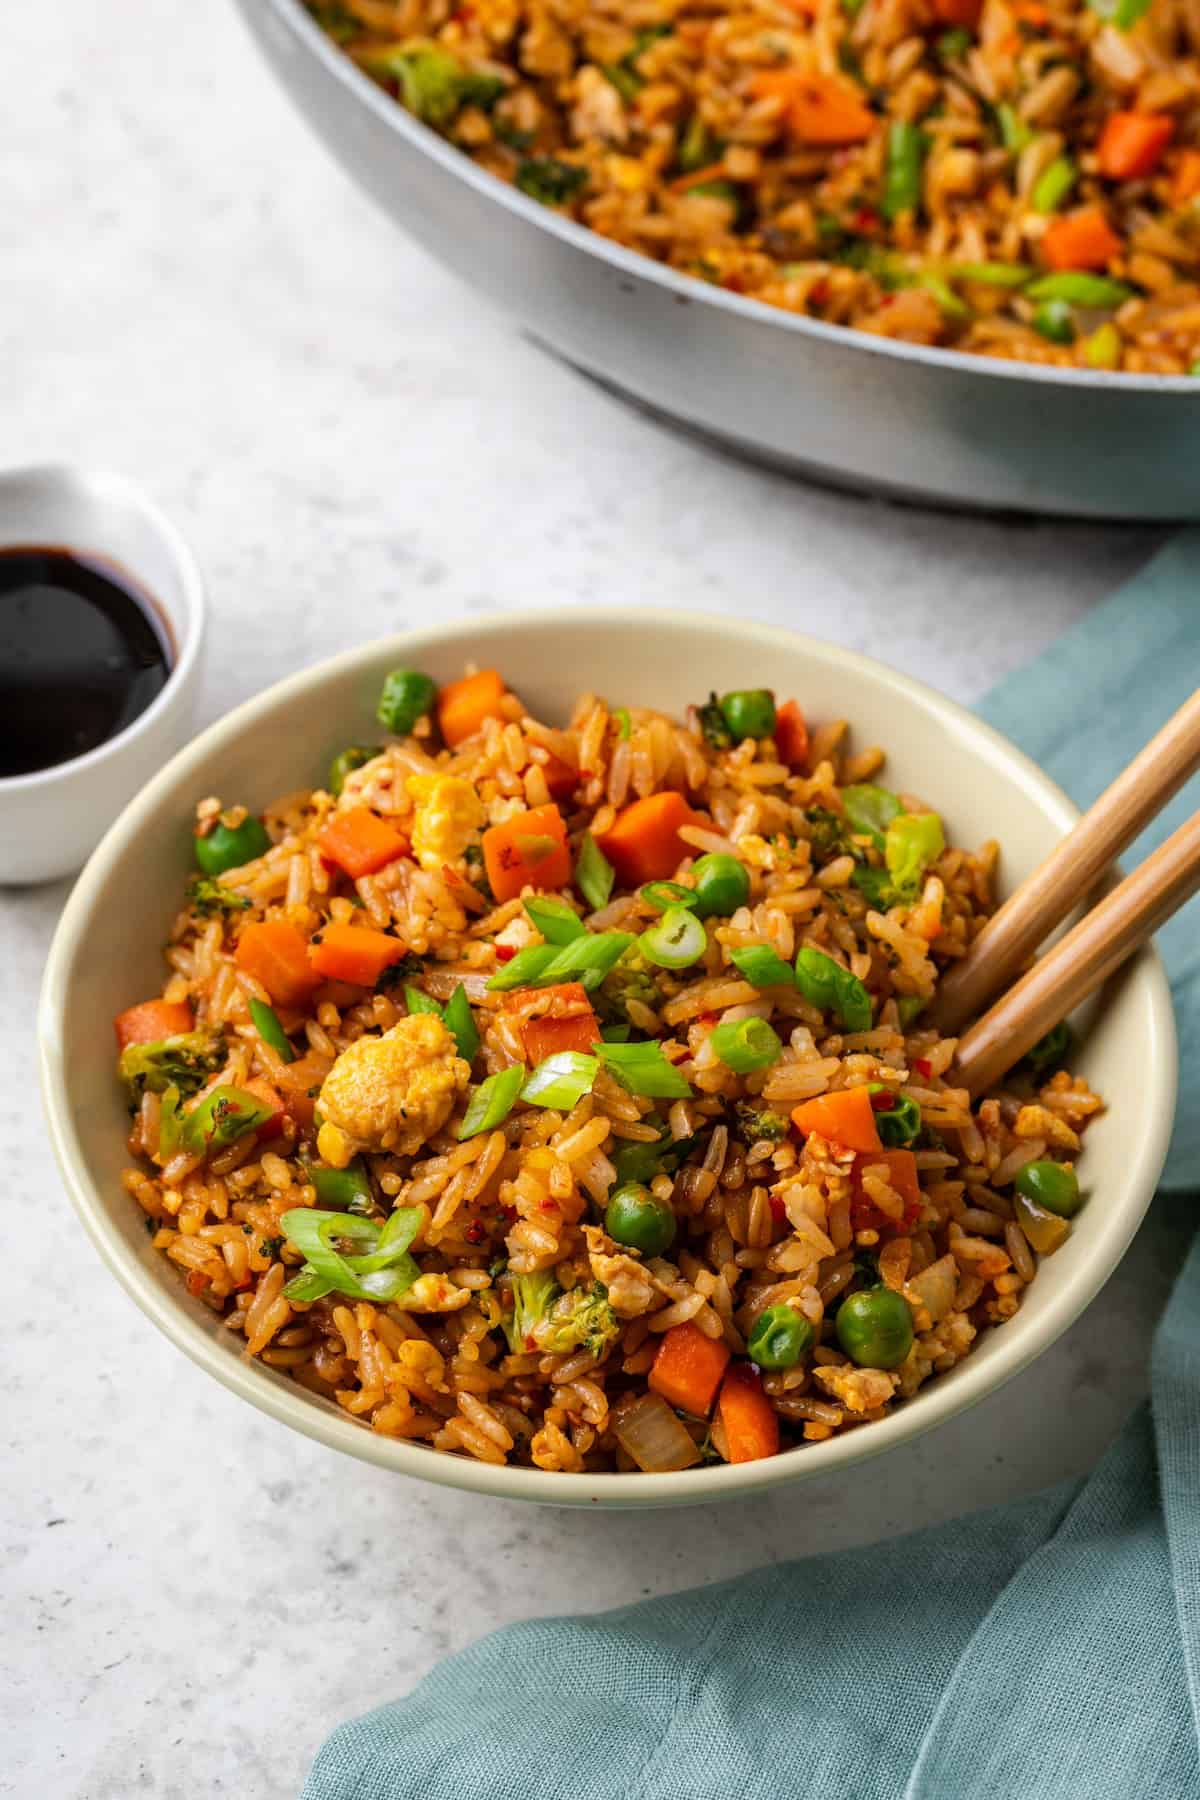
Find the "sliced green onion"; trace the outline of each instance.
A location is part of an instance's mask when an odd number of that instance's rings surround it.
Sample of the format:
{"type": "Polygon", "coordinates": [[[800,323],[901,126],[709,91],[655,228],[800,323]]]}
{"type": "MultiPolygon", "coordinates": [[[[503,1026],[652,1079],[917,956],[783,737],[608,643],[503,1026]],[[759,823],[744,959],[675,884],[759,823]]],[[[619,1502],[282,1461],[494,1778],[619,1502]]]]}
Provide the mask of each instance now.
{"type": "Polygon", "coordinates": [[[945,279],[932,271],[925,271],[917,277],[916,285],[932,295],[945,315],[950,318],[970,318],[972,314],[971,308],[956,294],[945,279]]]}
{"type": "Polygon", "coordinates": [[[585,934],[586,928],[571,906],[558,898],[534,897],[524,902],[526,912],[547,943],[559,946],[585,934]]]}
{"type": "Polygon", "coordinates": [[[591,1090],[600,1066],[600,1057],[579,1052],[561,1052],[544,1059],[530,1074],[521,1091],[521,1099],[528,1103],[568,1113],[591,1090]]]}
{"type": "Polygon", "coordinates": [[[641,1097],[682,1098],[690,1097],[692,1091],[684,1076],[668,1061],[657,1041],[619,1044],[602,1042],[598,1049],[600,1060],[608,1071],[628,1091],[641,1097]]]}
{"type": "Polygon", "coordinates": [[[612,715],[618,726],[618,733],[621,740],[628,740],[631,735],[632,725],[630,711],[624,707],[617,707],[612,715]]]}
{"type": "Polygon", "coordinates": [[[917,995],[900,995],[896,1001],[898,1017],[902,1029],[906,1029],[913,1022],[923,1009],[926,1003],[924,999],[917,995]]]}
{"type": "Polygon", "coordinates": [[[729,950],[730,959],[745,979],[757,987],[764,987],[780,985],[794,986],[794,974],[791,965],[782,959],[772,947],[764,945],[751,945],[729,950]]]}
{"type": "Polygon", "coordinates": [[[1027,264],[998,262],[956,263],[947,266],[946,273],[955,279],[1004,288],[1021,288],[1035,274],[1034,269],[1027,264]]]}
{"type": "Polygon", "coordinates": [[[630,1024],[617,1022],[602,1024],[600,1028],[600,1038],[607,1043],[627,1043],[632,1035],[632,1028],[630,1024]]]}
{"type": "Polygon", "coordinates": [[[587,933],[556,949],[551,961],[542,968],[532,985],[542,986],[578,979],[590,990],[598,985],[634,940],[633,934],[625,932],[606,932],[593,934],[587,933]]]}
{"type": "Polygon", "coordinates": [[[419,1277],[419,1267],[407,1252],[424,1216],[421,1208],[402,1208],[393,1213],[381,1229],[377,1222],[339,1211],[295,1207],[282,1215],[280,1224],[289,1243],[307,1258],[303,1268],[282,1291],[290,1299],[309,1302],[331,1292],[386,1304],[411,1287],[419,1277]],[[333,1247],[333,1239],[361,1244],[365,1253],[347,1254],[333,1247]]]}
{"type": "Polygon", "coordinates": [[[253,1024],[259,1035],[279,1056],[284,1063],[291,1063],[295,1058],[295,1053],[276,1013],[270,1005],[253,998],[249,1000],[249,1011],[253,1024]]]}
{"type": "Polygon", "coordinates": [[[707,936],[704,925],[688,907],[676,906],[665,912],[657,922],[642,933],[638,941],[640,949],[648,961],[667,969],[684,969],[697,962],[707,951],[707,936]]]}
{"type": "Polygon", "coordinates": [[[860,980],[824,953],[811,947],[804,947],[798,954],[796,961],[796,985],[803,996],[813,1005],[832,1012],[845,1029],[852,1031],[870,1030],[873,1018],[871,1001],[867,990],[860,980]]]}
{"type": "Polygon", "coordinates": [[[1036,211],[1045,214],[1055,212],[1069,194],[1078,177],[1078,168],[1069,158],[1059,157],[1048,165],[1032,189],[1032,203],[1036,211]]]}
{"type": "Polygon", "coordinates": [[[537,977],[557,953],[557,946],[550,944],[525,947],[505,964],[488,980],[487,987],[489,991],[509,991],[534,985],[537,977]]]}
{"type": "Polygon", "coordinates": [[[969,52],[974,41],[971,33],[962,27],[954,27],[940,34],[936,41],[935,47],[940,60],[951,61],[959,59],[969,52]]]}
{"type": "Polygon", "coordinates": [[[1035,308],[1031,322],[1034,329],[1049,341],[1063,345],[1074,343],[1075,329],[1070,306],[1064,300],[1048,300],[1042,302],[1035,308]]]}
{"type": "Polygon", "coordinates": [[[411,985],[405,985],[404,994],[408,1015],[430,1014],[442,1018],[442,1008],[438,1001],[411,985]]]}
{"type": "Polygon", "coordinates": [[[1016,154],[1024,150],[1037,134],[1024,122],[1009,103],[1001,103],[996,109],[996,116],[1004,146],[1009,151],[1016,154]]]}
{"type": "Polygon", "coordinates": [[[846,821],[855,835],[868,835],[880,850],[884,847],[885,834],[892,821],[902,813],[903,809],[897,796],[884,788],[871,784],[854,784],[843,789],[841,794],[846,821]]]}
{"type": "Polygon", "coordinates": [[[1061,301],[1098,309],[1117,308],[1133,297],[1135,290],[1126,284],[1101,275],[1077,271],[1064,271],[1041,277],[1032,283],[1026,291],[1029,298],[1036,301],[1061,301]]]}
{"type": "Polygon", "coordinates": [[[921,175],[925,144],[923,134],[912,121],[896,120],[890,125],[887,137],[884,188],[881,210],[887,220],[893,221],[904,212],[915,213],[921,200],[921,175]]]}
{"type": "Polygon", "coordinates": [[[468,1063],[472,1063],[479,1049],[480,1038],[465,988],[460,982],[443,1011],[443,1021],[455,1040],[459,1056],[468,1063]]]}
{"type": "Polygon", "coordinates": [[[1101,17],[1112,22],[1119,30],[1128,31],[1146,14],[1153,0],[1089,0],[1090,8],[1101,17]]]}
{"type": "Polygon", "coordinates": [[[493,1130],[507,1118],[519,1095],[525,1076],[524,1065],[515,1064],[488,1078],[472,1091],[458,1135],[459,1141],[464,1141],[485,1131],[493,1130]]]}
{"type": "Polygon", "coordinates": [[[210,1091],[184,1119],[182,1129],[182,1142],[189,1151],[198,1154],[226,1147],[247,1132],[255,1129],[270,1117],[273,1109],[253,1093],[235,1086],[220,1086],[210,1091]]]}
{"type": "Polygon", "coordinates": [[[309,1168],[307,1172],[308,1180],[313,1187],[321,1207],[361,1215],[370,1214],[375,1208],[374,1196],[364,1165],[357,1159],[343,1169],[325,1167],[309,1168]]]}
{"type": "Polygon", "coordinates": [[[709,1041],[716,1055],[734,1072],[744,1074],[770,1066],[781,1054],[782,1044],[778,1035],[765,1020],[755,1017],[723,1022],[713,1029],[709,1041]]]}
{"type": "Polygon", "coordinates": [[[676,906],[695,908],[698,902],[698,894],[692,889],[670,880],[658,880],[643,885],[639,890],[639,898],[662,914],[676,906]]]}
{"type": "Polygon", "coordinates": [[[611,895],[615,879],[615,871],[596,843],[590,831],[581,840],[573,882],[594,912],[606,905],[611,895]]]}

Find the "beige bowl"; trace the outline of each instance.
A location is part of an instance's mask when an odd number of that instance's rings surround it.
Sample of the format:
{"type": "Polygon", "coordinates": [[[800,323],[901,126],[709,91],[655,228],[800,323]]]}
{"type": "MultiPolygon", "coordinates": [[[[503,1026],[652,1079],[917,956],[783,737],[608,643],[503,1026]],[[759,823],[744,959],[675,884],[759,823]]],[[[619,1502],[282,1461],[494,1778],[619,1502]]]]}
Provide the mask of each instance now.
{"type": "Polygon", "coordinates": [[[1088,1134],[1083,1173],[1089,1199],[1065,1248],[1045,1263],[1018,1316],[887,1420],[774,1459],[667,1474],[568,1475],[485,1465],[380,1436],[242,1352],[205,1305],[187,1295],[175,1269],[151,1247],[140,1212],[120,1187],[128,1119],[113,1072],[112,1015],[161,986],[161,942],[190,866],[190,820],[196,798],[212,793],[258,805],[321,776],[332,754],[348,742],[371,741],[375,700],[387,669],[418,666],[440,681],[457,676],[469,658],[500,667],[537,716],[561,721],[581,688],[593,688],[617,701],[678,711],[710,690],[767,683],[817,717],[851,719],[860,742],[885,745],[891,784],[920,794],[946,817],[950,837],[969,845],[1000,839],[1005,883],[1020,881],[1077,817],[1073,806],[1033,764],[994,731],[937,693],[868,659],[805,637],[700,615],[613,608],[554,615],[544,612],[459,622],[376,642],[283,681],[209,729],[172,761],[118,819],[89,862],[66,906],[46,968],[39,1018],[43,1093],[56,1154],[75,1207],[102,1255],[134,1300],[174,1343],[225,1385],[287,1425],[332,1446],[399,1472],[489,1495],[559,1504],[626,1507],[714,1500],[828,1473],[907,1441],[980,1400],[1030,1364],[1070,1325],[1111,1275],[1148,1207],[1166,1153],[1175,1099],[1176,1039],[1167,985],[1157,956],[1146,952],[1112,985],[1088,1027],[1079,1065],[1109,1105],[1088,1134]]]}

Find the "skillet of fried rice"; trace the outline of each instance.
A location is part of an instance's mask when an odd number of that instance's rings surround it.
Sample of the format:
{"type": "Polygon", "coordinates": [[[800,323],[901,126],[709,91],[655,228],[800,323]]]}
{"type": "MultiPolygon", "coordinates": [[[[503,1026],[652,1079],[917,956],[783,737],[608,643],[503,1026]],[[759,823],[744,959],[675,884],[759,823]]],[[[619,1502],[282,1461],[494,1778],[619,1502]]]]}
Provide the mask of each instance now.
{"type": "Polygon", "coordinates": [[[1064,1067],[1070,1034],[1056,1030],[998,1092],[973,1105],[954,1079],[954,1045],[921,1021],[942,972],[964,954],[990,913],[999,847],[957,848],[925,797],[888,790],[882,750],[854,747],[844,721],[808,725],[800,704],[759,689],[699,697],[683,721],[582,696],[563,730],[532,718],[497,670],[478,670],[439,690],[416,670],[389,675],[380,704],[381,742],[343,751],[322,786],[285,795],[254,816],[237,796],[205,796],[195,809],[196,872],[170,931],[163,993],[118,1015],[119,1072],[132,1108],[126,1188],[179,1277],[260,1360],[382,1433],[483,1460],[560,1471],[665,1470],[779,1454],[880,1420],[1015,1314],[1042,1258],[1060,1249],[1081,1199],[1073,1161],[1100,1100],[1064,1067]]]}
{"type": "Polygon", "coordinates": [[[650,0],[308,0],[309,10],[354,61],[411,111],[491,173],[610,239],[702,280],[799,314],[898,340],[1062,367],[1146,373],[1195,374],[1200,353],[1200,0],[650,0]]]}

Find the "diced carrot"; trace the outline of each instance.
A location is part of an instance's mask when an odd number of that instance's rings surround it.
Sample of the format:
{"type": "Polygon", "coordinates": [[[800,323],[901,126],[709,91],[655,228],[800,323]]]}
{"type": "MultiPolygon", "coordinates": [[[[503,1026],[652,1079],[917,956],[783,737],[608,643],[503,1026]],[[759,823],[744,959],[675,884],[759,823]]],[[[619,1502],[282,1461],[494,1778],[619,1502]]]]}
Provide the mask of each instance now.
{"type": "Polygon", "coordinates": [[[410,851],[410,841],[366,806],[347,809],[335,814],[318,839],[322,859],[339,867],[353,879],[374,873],[410,851]]]}
{"type": "Polygon", "coordinates": [[[1098,160],[1100,175],[1113,180],[1143,179],[1154,171],[1175,131],[1175,121],[1164,113],[1125,111],[1113,113],[1106,121],[1098,143],[1098,160]]]}
{"type": "Polygon", "coordinates": [[[534,1067],[550,1055],[570,1051],[591,1054],[599,1038],[599,1027],[590,1006],[586,1011],[567,1016],[546,1016],[527,1020],[521,1029],[522,1040],[528,1062],[534,1067]]]}
{"type": "Polygon", "coordinates": [[[567,763],[550,752],[546,752],[539,765],[542,769],[551,798],[556,801],[569,798],[574,792],[579,783],[579,773],[567,763]]]}
{"type": "MultiPolygon", "coordinates": [[[[933,0],[933,14],[940,23],[974,30],[979,22],[982,10],[982,0],[933,0]]],[[[1024,10],[1018,9],[1019,16],[1026,18],[1029,23],[1037,23],[1036,18],[1030,18],[1030,13],[1041,12],[1041,22],[1045,24],[1046,16],[1043,8],[1028,7],[1024,10]]]]}
{"type": "Polygon", "coordinates": [[[663,1336],[655,1361],[648,1375],[648,1385],[680,1410],[698,1416],[708,1416],[732,1353],[722,1339],[709,1339],[690,1319],[670,1328],[663,1336]]]}
{"type": "Polygon", "coordinates": [[[856,1157],[851,1205],[852,1223],[855,1229],[895,1229],[897,1222],[881,1212],[862,1189],[861,1178],[863,1169],[870,1166],[886,1165],[888,1183],[900,1194],[905,1204],[903,1226],[910,1227],[920,1217],[922,1198],[914,1152],[908,1149],[884,1149],[860,1154],[856,1157]]]}
{"type": "Polygon", "coordinates": [[[1055,270],[1104,270],[1122,246],[1099,205],[1076,210],[1051,220],[1041,240],[1043,259],[1055,270]]]}
{"type": "Polygon", "coordinates": [[[193,1031],[195,1022],[191,1006],[185,1002],[172,1003],[161,999],[154,999],[131,1007],[118,1014],[113,1022],[118,1045],[121,1050],[133,1045],[157,1042],[169,1037],[193,1031]]]}
{"type": "Polygon", "coordinates": [[[566,830],[557,806],[551,804],[519,813],[483,833],[482,844],[486,873],[496,900],[500,902],[513,898],[527,885],[543,891],[559,888],[571,881],[571,865],[566,840],[566,830]]]}
{"type": "Polygon", "coordinates": [[[700,822],[681,794],[668,790],[635,801],[621,812],[608,832],[597,843],[613,866],[622,885],[631,889],[651,880],[667,878],[674,873],[680,861],[689,854],[689,847],[678,834],[682,826],[700,822]]]}
{"type": "Polygon", "coordinates": [[[405,946],[399,938],[371,927],[335,922],[324,927],[318,940],[312,944],[309,954],[312,969],[318,977],[373,988],[383,971],[406,955],[405,946]]]}
{"type": "Polygon", "coordinates": [[[1173,208],[1182,208],[1200,194],[1200,149],[1185,149],[1179,155],[1172,174],[1170,190],[1170,202],[1173,208]]]}
{"type": "Polygon", "coordinates": [[[437,703],[438,725],[445,743],[452,748],[479,732],[486,720],[501,716],[501,705],[506,691],[504,682],[498,670],[488,669],[446,685],[440,690],[437,703]]]}
{"type": "Polygon", "coordinates": [[[777,710],[774,736],[779,759],[790,768],[802,770],[807,761],[809,749],[809,734],[805,718],[797,702],[791,699],[782,704],[777,710]]]}
{"type": "Polygon", "coordinates": [[[859,1085],[816,1097],[795,1107],[791,1116],[795,1125],[806,1136],[815,1132],[830,1142],[852,1150],[870,1152],[883,1150],[867,1085],[859,1085]]]}
{"type": "Polygon", "coordinates": [[[235,951],[237,965],[261,983],[274,1003],[284,1007],[302,1007],[321,980],[310,966],[307,942],[298,929],[286,920],[273,919],[249,924],[241,933],[235,951]]]}
{"type": "Polygon", "coordinates": [[[801,144],[844,145],[864,141],[879,127],[880,119],[865,103],[860,89],[841,77],[806,73],[796,68],[761,71],[750,82],[750,93],[757,98],[777,96],[784,101],[784,115],[790,135],[801,144]]]}
{"type": "Polygon", "coordinates": [[[253,1078],[241,1083],[243,1087],[272,1109],[270,1113],[256,1128],[256,1136],[259,1141],[266,1141],[280,1134],[288,1110],[276,1087],[262,1078],[253,1078]]]}
{"type": "Polygon", "coordinates": [[[717,1412],[724,1431],[728,1460],[732,1463],[742,1463],[775,1455],[781,1446],[778,1416],[763,1389],[761,1379],[748,1362],[734,1362],[727,1371],[720,1391],[717,1412]]]}

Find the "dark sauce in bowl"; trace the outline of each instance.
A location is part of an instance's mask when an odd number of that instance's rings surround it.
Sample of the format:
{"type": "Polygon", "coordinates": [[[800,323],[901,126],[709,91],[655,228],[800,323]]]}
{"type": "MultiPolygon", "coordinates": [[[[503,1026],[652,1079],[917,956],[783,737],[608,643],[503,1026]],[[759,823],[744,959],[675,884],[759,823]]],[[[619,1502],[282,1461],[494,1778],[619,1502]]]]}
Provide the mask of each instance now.
{"type": "Polygon", "coordinates": [[[86,754],[122,732],[144,712],[164,686],[172,670],[169,633],[151,601],[116,567],[63,548],[44,546],[0,547],[0,778],[39,771],[86,754]]]}

